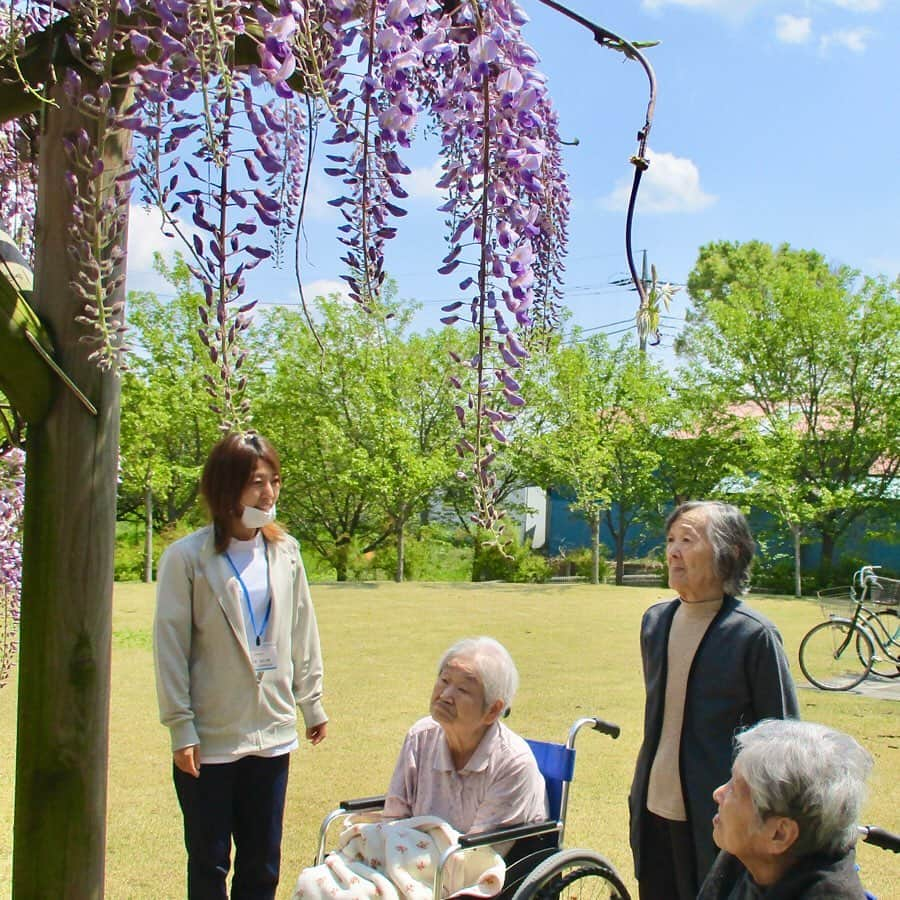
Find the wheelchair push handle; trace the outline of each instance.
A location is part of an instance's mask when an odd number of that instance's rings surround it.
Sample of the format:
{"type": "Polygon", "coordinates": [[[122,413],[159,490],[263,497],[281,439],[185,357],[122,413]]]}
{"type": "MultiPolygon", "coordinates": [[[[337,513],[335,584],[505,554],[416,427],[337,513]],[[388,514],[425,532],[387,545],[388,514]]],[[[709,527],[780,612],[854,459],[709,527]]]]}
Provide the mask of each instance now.
{"type": "Polygon", "coordinates": [[[620,727],[617,725],[596,717],[593,717],[593,729],[609,736],[614,739],[618,738],[620,734],[620,727]]]}
{"type": "Polygon", "coordinates": [[[896,853],[900,852],[900,835],[895,834],[876,826],[858,826],[859,833],[862,841],[886,850],[896,853]]]}

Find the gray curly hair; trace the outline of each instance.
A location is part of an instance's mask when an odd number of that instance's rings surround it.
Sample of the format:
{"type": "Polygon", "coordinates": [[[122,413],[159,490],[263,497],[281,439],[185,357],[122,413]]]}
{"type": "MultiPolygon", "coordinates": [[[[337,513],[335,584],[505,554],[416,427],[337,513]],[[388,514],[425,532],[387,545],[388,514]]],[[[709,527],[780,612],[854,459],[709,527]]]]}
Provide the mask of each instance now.
{"type": "Polygon", "coordinates": [[[750,571],[755,550],[754,541],[744,514],[736,506],[718,501],[691,501],[680,504],[668,517],[665,528],[667,534],[680,517],[693,510],[702,510],[706,516],[707,536],[713,548],[716,571],[723,583],[725,593],[737,597],[747,592],[750,580],[750,571]]]}
{"type": "Polygon", "coordinates": [[[733,767],[747,783],[754,808],[760,821],[772,816],[784,816],[794,820],[799,827],[799,837],[791,849],[798,857],[814,853],[844,854],[855,844],[857,839],[857,823],[866,792],[866,781],[873,764],[871,755],[850,736],[820,724],[795,720],[779,720],[767,719],[735,736],[737,756],[733,767]]]}

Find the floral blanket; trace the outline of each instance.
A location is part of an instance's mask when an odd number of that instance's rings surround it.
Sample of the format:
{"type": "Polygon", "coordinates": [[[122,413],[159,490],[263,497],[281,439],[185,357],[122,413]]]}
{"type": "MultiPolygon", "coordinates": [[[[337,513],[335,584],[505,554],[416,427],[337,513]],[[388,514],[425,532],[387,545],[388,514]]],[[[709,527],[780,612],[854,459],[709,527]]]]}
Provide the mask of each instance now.
{"type": "MultiPolygon", "coordinates": [[[[337,849],[328,855],[322,864],[305,869],[298,877],[292,900],[433,900],[433,880],[442,852],[457,840],[459,834],[443,820],[433,816],[420,816],[395,821],[361,822],[348,825],[340,835],[337,849]]],[[[503,860],[490,846],[460,852],[451,858],[444,870],[443,897],[462,894],[486,898],[499,893],[504,884],[505,868],[503,860]]]]}

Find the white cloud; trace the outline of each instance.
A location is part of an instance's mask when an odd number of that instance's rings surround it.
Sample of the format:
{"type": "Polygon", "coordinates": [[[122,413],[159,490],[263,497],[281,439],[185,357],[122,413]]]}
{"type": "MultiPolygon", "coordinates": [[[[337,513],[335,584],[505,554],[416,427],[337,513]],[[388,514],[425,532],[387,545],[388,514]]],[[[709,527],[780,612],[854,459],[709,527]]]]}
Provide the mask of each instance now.
{"type": "Polygon", "coordinates": [[[350,302],[349,293],[349,288],[346,282],[342,280],[330,279],[319,279],[303,284],[303,291],[307,304],[311,304],[318,297],[330,297],[335,294],[339,295],[340,299],[350,302]]]}
{"type": "MultiPolygon", "coordinates": [[[[160,294],[172,293],[172,285],[153,270],[154,254],[159,252],[167,263],[172,262],[177,251],[188,257],[190,252],[179,236],[169,237],[162,231],[162,216],[157,208],[147,208],[137,204],[131,204],[129,210],[128,250],[127,263],[127,290],[151,291],[160,294]]],[[[189,241],[196,230],[192,224],[179,220],[179,227],[189,241]]]]}
{"type": "MultiPolygon", "coordinates": [[[[772,0],[642,0],[642,8],[649,10],[658,10],[667,7],[676,7],[719,14],[732,19],[738,19],[755,9],[772,4],[772,0]]],[[[851,12],[862,13],[876,12],[884,8],[886,0],[819,0],[818,5],[832,5],[851,12]]]]}
{"type": "Polygon", "coordinates": [[[863,13],[880,11],[884,5],[884,0],[828,0],[834,5],[853,12],[858,12],[863,13]]]}
{"type": "Polygon", "coordinates": [[[810,17],[799,17],[786,14],[776,16],[775,23],[775,33],[778,40],[784,43],[793,44],[807,43],[810,38],[812,21],[810,17]]]}
{"type": "Polygon", "coordinates": [[[342,219],[338,208],[330,205],[329,201],[346,193],[348,189],[339,178],[330,176],[318,171],[313,171],[309,181],[304,209],[304,221],[316,220],[336,222],[342,219]]]}
{"type": "Polygon", "coordinates": [[[854,28],[835,31],[823,36],[820,40],[820,50],[824,53],[835,47],[843,48],[858,54],[864,53],[868,45],[868,41],[874,33],[868,28],[854,28]]]}
{"type": "Polygon", "coordinates": [[[402,185],[409,191],[411,200],[427,200],[432,201],[442,199],[442,191],[436,187],[436,182],[443,176],[442,161],[437,159],[430,167],[413,169],[410,175],[400,179],[402,185]]]}
{"type": "MultiPolygon", "coordinates": [[[[642,178],[636,209],[644,213],[685,213],[701,211],[715,203],[718,197],[706,193],[701,189],[699,171],[695,163],[689,159],[678,157],[670,153],[648,151],[650,165],[642,178]]],[[[600,200],[602,208],[618,212],[626,209],[633,179],[629,177],[619,180],[610,194],[600,200]]]]}
{"type": "Polygon", "coordinates": [[[684,8],[718,13],[731,18],[738,18],[766,1],[764,0],[642,0],[642,5],[645,9],[654,10],[669,6],[675,6],[684,8]]]}
{"type": "Polygon", "coordinates": [[[129,212],[128,255],[128,274],[151,272],[153,267],[154,254],[158,252],[167,258],[183,246],[178,238],[167,237],[161,229],[162,217],[157,208],[146,208],[137,204],[131,204],[129,212]]]}

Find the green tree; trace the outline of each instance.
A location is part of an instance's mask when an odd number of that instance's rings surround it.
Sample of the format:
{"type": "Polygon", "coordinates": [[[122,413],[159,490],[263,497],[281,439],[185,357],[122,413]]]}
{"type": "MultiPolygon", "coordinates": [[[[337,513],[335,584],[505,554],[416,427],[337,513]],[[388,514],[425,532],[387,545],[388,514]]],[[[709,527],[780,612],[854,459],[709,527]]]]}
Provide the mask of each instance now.
{"type": "Polygon", "coordinates": [[[820,253],[751,242],[745,244],[722,242],[703,247],[687,285],[694,307],[677,347],[710,393],[729,402],[720,409],[723,416],[760,416],[770,433],[777,436],[780,423],[796,418],[798,434],[796,477],[804,502],[815,508],[814,527],[821,539],[823,570],[833,565],[836,541],[863,512],[880,504],[900,469],[900,435],[896,426],[900,412],[900,307],[897,284],[863,277],[843,266],[832,270],[820,253]]]}
{"type": "Polygon", "coordinates": [[[576,331],[576,342],[552,353],[547,392],[534,394],[545,405],[542,432],[522,441],[523,466],[543,487],[562,486],[574,495],[573,508],[585,518],[591,530],[592,582],[599,581],[599,538],[601,519],[605,513],[616,544],[616,581],[622,583],[626,532],[634,522],[651,519],[657,512],[660,496],[654,471],[660,459],[653,446],[666,389],[664,373],[637,350],[623,343],[613,348],[602,334],[581,341],[576,331]]]}
{"type": "Polygon", "coordinates": [[[716,493],[724,478],[738,468],[741,472],[743,423],[722,413],[728,402],[711,393],[709,386],[689,371],[681,371],[671,386],[669,396],[661,412],[662,427],[656,437],[656,446],[659,459],[656,476],[668,502],[675,506],[688,500],[709,498],[716,493]]]}
{"type": "Polygon", "coordinates": [[[152,530],[177,521],[195,508],[199,489],[199,477],[207,452],[218,435],[217,418],[210,408],[205,388],[212,366],[196,331],[197,310],[202,300],[180,255],[170,268],[157,256],[155,267],[175,289],[175,296],[167,300],[147,292],[133,292],[128,296],[134,346],[130,370],[122,379],[123,406],[120,426],[121,480],[118,516],[140,515],[145,521],[145,580],[152,580],[152,530]]]}
{"type": "Polygon", "coordinates": [[[828,492],[819,492],[813,503],[809,487],[802,478],[805,453],[803,433],[800,427],[799,416],[767,421],[762,429],[752,422],[746,426],[747,472],[740,476],[746,500],[752,505],[770,513],[790,533],[793,552],[795,597],[802,597],[802,543],[805,532],[826,509],[842,506],[846,501],[843,492],[835,496],[828,492]]]}
{"type": "Polygon", "coordinates": [[[371,315],[334,297],[317,299],[316,335],[299,325],[297,311],[278,309],[267,316],[255,339],[265,343],[271,365],[263,378],[256,379],[258,394],[253,406],[256,423],[276,442],[288,473],[280,504],[283,518],[298,537],[312,545],[336,570],[338,580],[346,580],[353,553],[367,553],[394,541],[397,549],[396,578],[403,579],[405,534],[408,523],[452,473],[455,422],[442,360],[458,337],[452,332],[408,338],[406,333],[412,310],[388,299],[371,315]]]}

